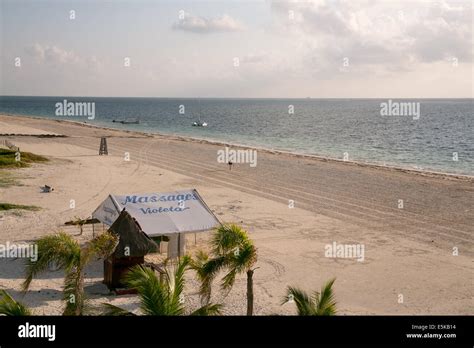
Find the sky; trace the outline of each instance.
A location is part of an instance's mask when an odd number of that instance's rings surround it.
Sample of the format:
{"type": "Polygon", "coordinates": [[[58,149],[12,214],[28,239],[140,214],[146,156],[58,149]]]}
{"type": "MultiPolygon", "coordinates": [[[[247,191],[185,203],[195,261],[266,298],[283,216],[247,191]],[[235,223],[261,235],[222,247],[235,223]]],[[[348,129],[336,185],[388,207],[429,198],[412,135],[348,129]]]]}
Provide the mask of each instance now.
{"type": "Polygon", "coordinates": [[[134,0],[102,1],[0,0],[0,95],[153,97],[314,98],[473,98],[474,67],[473,62],[473,1],[369,0],[253,1],[154,1],[134,0]]]}

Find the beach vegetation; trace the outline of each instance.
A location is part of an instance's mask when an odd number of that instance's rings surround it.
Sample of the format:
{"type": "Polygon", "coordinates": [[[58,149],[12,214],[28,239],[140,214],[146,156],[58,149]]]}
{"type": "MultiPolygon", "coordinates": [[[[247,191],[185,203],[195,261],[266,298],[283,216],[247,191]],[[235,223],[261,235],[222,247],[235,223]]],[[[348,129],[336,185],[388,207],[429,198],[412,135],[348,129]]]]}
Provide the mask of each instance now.
{"type": "Polygon", "coordinates": [[[23,210],[36,211],[41,209],[40,207],[29,205],[20,205],[8,203],[1,203],[0,201],[0,211],[13,210],[23,210]]]}
{"type": "Polygon", "coordinates": [[[315,291],[311,294],[295,287],[288,286],[287,293],[282,302],[282,304],[291,303],[296,303],[297,313],[300,316],[330,316],[336,314],[336,303],[332,287],[336,279],[332,279],[323,285],[320,292],[315,291]]]}
{"type": "Polygon", "coordinates": [[[26,278],[23,284],[23,290],[27,291],[34,277],[48,269],[51,264],[65,271],[63,298],[66,304],[63,315],[83,315],[83,313],[90,309],[87,305],[84,293],[84,275],[85,267],[95,258],[107,258],[115,249],[118,242],[118,237],[110,233],[104,233],[95,237],[82,246],[69,235],[63,232],[52,235],[43,237],[36,241],[38,248],[38,256],[36,261],[28,260],[26,267],[26,278]]]}
{"type": "Polygon", "coordinates": [[[18,157],[17,152],[13,150],[0,148],[0,168],[9,168],[28,167],[32,163],[43,162],[47,162],[48,160],[46,157],[28,152],[20,152],[18,157]]]}
{"type": "Polygon", "coordinates": [[[28,316],[32,315],[31,310],[24,304],[13,299],[8,292],[4,290],[0,290],[0,315],[7,316],[28,316]]]}
{"type": "MultiPolygon", "coordinates": [[[[177,263],[173,267],[166,265],[163,270],[163,272],[160,277],[152,268],[140,265],[134,266],[125,274],[123,282],[129,287],[136,290],[140,301],[140,310],[145,315],[176,316],[186,315],[184,290],[185,280],[185,273],[189,268],[191,263],[191,259],[188,255],[179,259],[177,263]]],[[[219,315],[222,306],[219,304],[208,303],[194,311],[189,313],[189,315],[198,315],[202,316],[215,315],[219,315]]],[[[103,315],[134,315],[134,314],[111,304],[103,303],[104,309],[103,315]]]]}
{"type": "Polygon", "coordinates": [[[234,284],[237,275],[245,273],[247,277],[247,315],[253,315],[254,296],[253,291],[253,276],[255,269],[254,267],[257,261],[257,249],[249,237],[247,232],[239,226],[234,224],[224,224],[215,230],[211,240],[211,254],[209,255],[203,252],[199,252],[193,261],[192,266],[195,271],[200,282],[200,294],[203,302],[206,303],[210,300],[212,284],[214,280],[221,272],[226,272],[221,281],[221,290],[229,292],[234,284]]]}

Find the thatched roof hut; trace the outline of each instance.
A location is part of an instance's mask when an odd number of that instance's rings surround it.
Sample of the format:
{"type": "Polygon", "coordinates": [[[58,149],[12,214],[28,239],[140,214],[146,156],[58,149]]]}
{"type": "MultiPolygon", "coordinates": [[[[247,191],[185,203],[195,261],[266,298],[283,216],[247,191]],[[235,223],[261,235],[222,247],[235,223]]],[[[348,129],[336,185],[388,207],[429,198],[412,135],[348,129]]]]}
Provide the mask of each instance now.
{"type": "Polygon", "coordinates": [[[119,216],[109,229],[109,232],[116,234],[119,238],[119,242],[112,256],[116,258],[131,257],[140,257],[152,252],[157,252],[159,248],[157,244],[147,235],[142,231],[137,221],[124,209],[123,209],[119,216]]]}
{"type": "Polygon", "coordinates": [[[123,209],[119,216],[109,229],[109,232],[119,236],[119,242],[113,254],[104,261],[104,282],[110,290],[123,287],[122,280],[123,276],[131,267],[144,263],[144,256],[149,253],[158,251],[159,247],[148,235],[144,233],[135,219],[124,209],[123,209]]]}

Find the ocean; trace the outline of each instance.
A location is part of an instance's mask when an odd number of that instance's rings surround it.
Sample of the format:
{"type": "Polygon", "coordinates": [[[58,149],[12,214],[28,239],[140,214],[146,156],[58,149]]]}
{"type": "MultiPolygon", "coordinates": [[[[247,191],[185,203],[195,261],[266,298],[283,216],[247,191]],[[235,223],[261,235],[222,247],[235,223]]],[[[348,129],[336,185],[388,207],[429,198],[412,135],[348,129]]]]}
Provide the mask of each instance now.
{"type": "Polygon", "coordinates": [[[112,128],[134,130],[151,133],[169,134],[293,152],[366,163],[456,174],[474,175],[474,136],[473,99],[302,99],[211,99],[165,98],[23,97],[1,96],[0,101],[0,113],[6,113],[85,122],[112,128]],[[56,115],[56,103],[62,103],[65,99],[69,102],[94,102],[95,119],[88,119],[87,115],[64,116],[56,115]],[[111,120],[139,119],[141,123],[122,125],[111,120]],[[193,127],[192,123],[199,120],[207,123],[208,127],[193,127]]]}

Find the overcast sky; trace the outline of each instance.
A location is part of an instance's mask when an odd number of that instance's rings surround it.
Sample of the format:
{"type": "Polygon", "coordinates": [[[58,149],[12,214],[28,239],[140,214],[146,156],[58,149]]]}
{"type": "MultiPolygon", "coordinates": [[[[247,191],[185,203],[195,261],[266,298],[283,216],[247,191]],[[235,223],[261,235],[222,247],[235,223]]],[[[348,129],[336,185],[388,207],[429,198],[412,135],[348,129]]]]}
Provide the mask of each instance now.
{"type": "Polygon", "coordinates": [[[1,1],[1,27],[0,58],[1,76],[0,95],[15,95],[170,97],[257,97],[372,98],[473,97],[473,1],[389,1],[383,0],[313,1],[47,1],[1,1]]]}

